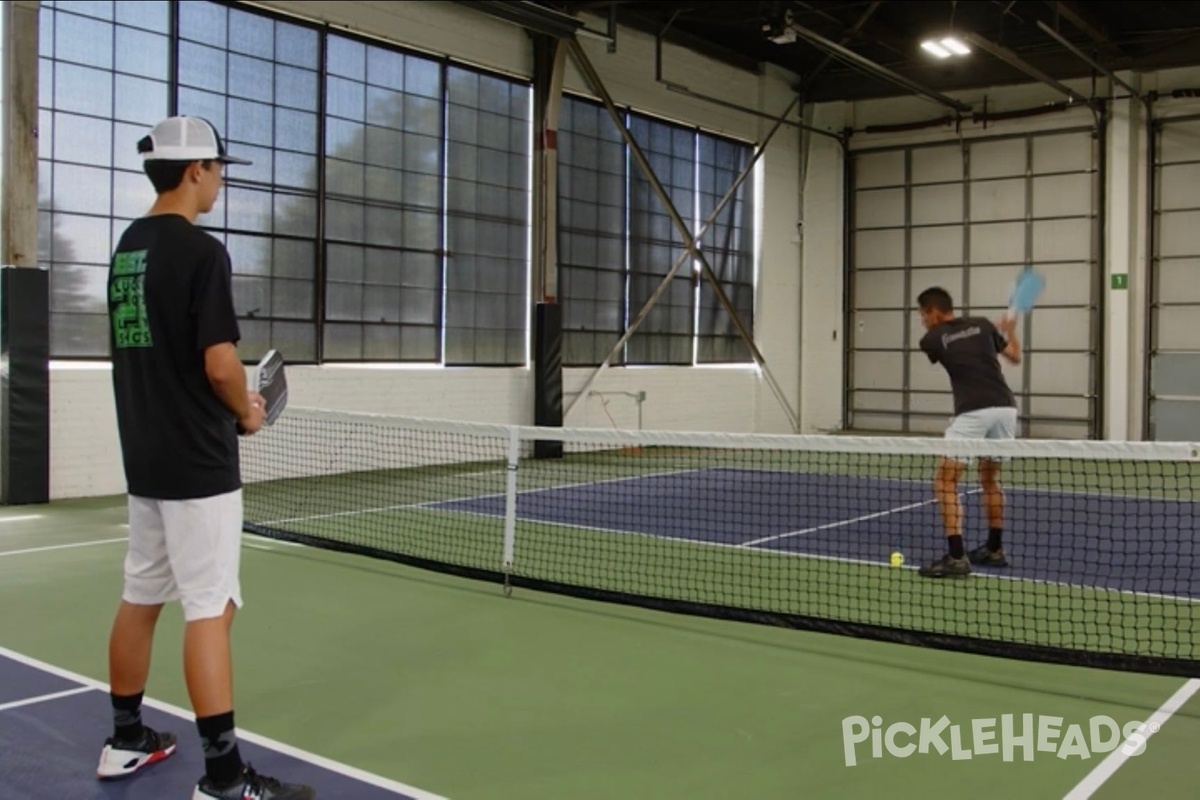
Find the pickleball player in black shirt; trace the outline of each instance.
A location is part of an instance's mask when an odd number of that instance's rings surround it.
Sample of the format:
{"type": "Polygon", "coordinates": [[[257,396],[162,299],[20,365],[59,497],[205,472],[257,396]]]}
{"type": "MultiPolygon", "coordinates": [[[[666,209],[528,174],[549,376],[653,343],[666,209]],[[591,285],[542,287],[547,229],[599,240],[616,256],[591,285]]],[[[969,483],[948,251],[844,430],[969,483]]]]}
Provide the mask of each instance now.
{"type": "MultiPolygon", "coordinates": [[[[1000,367],[999,357],[1018,365],[1022,356],[1015,330],[1015,319],[1005,317],[995,324],[983,317],[956,317],[951,295],[939,286],[924,290],[916,299],[926,331],[919,346],[933,364],[940,364],[949,375],[955,412],[944,438],[951,440],[1015,440],[1018,426],[1017,403],[1000,367]]],[[[933,484],[948,544],[947,554],[918,571],[924,577],[962,577],[971,574],[971,564],[1000,567],[1009,565],[1002,546],[1004,498],[1000,480],[1002,458],[979,458],[979,477],[988,529],[987,542],[964,553],[963,516],[957,488],[970,460],[943,456],[936,468],[933,484]]]]}
{"type": "Polygon", "coordinates": [[[196,117],[172,117],[157,124],[137,145],[157,197],[151,209],[125,229],[112,257],[107,284],[115,407],[128,494],[129,532],[121,599],[111,630],[108,650],[113,733],[104,743],[96,774],[103,780],[122,779],[175,754],[176,735],[144,725],[140,717],[156,625],[165,602],[180,601],[184,619],[184,675],[205,759],[205,773],[194,787],[191,800],[313,800],[313,790],[263,776],[241,760],[234,719],[230,633],[235,612],[242,604],[239,572],[243,516],[238,436],[257,432],[264,423],[263,396],[248,390],[245,371],[236,349],[240,334],[233,303],[231,263],[224,244],[195,225],[196,218],[212,209],[222,188],[225,163],[250,163],[227,155],[214,127],[196,117]]]}

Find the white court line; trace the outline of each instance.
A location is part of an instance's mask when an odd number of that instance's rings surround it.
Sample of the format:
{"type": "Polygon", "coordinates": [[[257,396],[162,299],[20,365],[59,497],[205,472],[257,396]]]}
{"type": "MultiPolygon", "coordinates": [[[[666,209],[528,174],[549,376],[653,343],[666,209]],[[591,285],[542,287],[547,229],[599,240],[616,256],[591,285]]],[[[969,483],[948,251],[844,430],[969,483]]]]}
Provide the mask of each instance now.
{"type": "MultiPolygon", "coordinates": [[[[272,548],[276,545],[280,545],[292,547],[304,547],[299,543],[272,538],[250,533],[243,533],[243,538],[255,540],[263,545],[270,545],[272,548]]],[[[247,542],[245,546],[254,546],[247,542]]]]}
{"type": "Polygon", "coordinates": [[[58,545],[7,551],[0,551],[0,558],[12,556],[38,553],[108,544],[127,541],[127,537],[116,538],[79,543],[58,545]]]}
{"type": "Polygon", "coordinates": [[[93,691],[92,687],[85,686],[77,688],[25,699],[0,705],[0,712],[35,704],[41,703],[93,691]]]}
{"type": "MultiPolygon", "coordinates": [[[[1130,737],[1121,747],[1114,750],[1062,799],[1065,800],[1088,800],[1130,757],[1123,752],[1131,742],[1135,747],[1139,744],[1130,737]]],[[[1140,735],[1147,741],[1146,748],[1150,739],[1200,688],[1200,679],[1189,679],[1144,723],[1144,728],[1140,735]]]]}
{"type": "MultiPolygon", "coordinates": [[[[304,761],[339,775],[377,787],[400,793],[416,800],[447,800],[447,798],[375,775],[238,728],[236,734],[240,738],[296,759],[304,761]]],[[[0,655],[22,664],[81,684],[88,689],[108,694],[108,685],[79,674],[71,672],[7,649],[0,646],[0,655]]],[[[194,714],[188,710],[146,697],[142,704],[190,722],[194,722],[194,714]]]]}
{"type": "MultiPolygon", "coordinates": [[[[920,502],[912,503],[849,519],[841,520],[805,529],[764,537],[739,544],[742,547],[751,547],[805,534],[842,527],[915,509],[936,503],[937,499],[930,499],[920,502]]],[[[968,495],[978,493],[982,490],[976,489],[964,493],[968,495]]]]}
{"type": "Polygon", "coordinates": [[[9,517],[0,517],[0,524],[11,522],[25,521],[41,519],[43,515],[21,515],[9,517]]]}

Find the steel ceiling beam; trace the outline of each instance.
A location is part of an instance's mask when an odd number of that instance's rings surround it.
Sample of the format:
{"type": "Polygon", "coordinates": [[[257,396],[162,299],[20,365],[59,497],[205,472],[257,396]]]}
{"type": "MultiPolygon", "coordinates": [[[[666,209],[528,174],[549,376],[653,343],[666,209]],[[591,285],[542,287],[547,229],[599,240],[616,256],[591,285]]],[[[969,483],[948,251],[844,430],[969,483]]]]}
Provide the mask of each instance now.
{"type": "Polygon", "coordinates": [[[869,74],[887,81],[906,89],[914,94],[919,95],[945,106],[960,112],[971,112],[971,106],[920,84],[901,75],[822,36],[811,30],[793,23],[790,27],[797,35],[834,57],[850,64],[869,74]]]}
{"type": "Polygon", "coordinates": [[[1141,97],[1140,92],[1129,84],[1117,77],[1113,72],[1084,53],[1059,33],[1043,22],[1039,20],[1036,25],[1070,52],[1103,74],[1116,84],[1120,86],[1140,101],[1141,97]]]}
{"type": "Polygon", "coordinates": [[[1023,60],[1014,52],[975,33],[969,32],[962,34],[962,38],[969,43],[1037,80],[1064,94],[1076,102],[1089,106],[1091,101],[1085,96],[1065,85],[1023,60]]]}
{"type": "Polygon", "coordinates": [[[1111,38],[1100,21],[1096,20],[1091,12],[1082,7],[1083,4],[1062,0],[1047,3],[1054,11],[1058,15],[1082,32],[1102,47],[1121,57],[1126,56],[1120,48],[1111,38]]]}
{"type": "MultiPolygon", "coordinates": [[[[845,34],[839,44],[843,46],[847,45],[854,39],[882,4],[884,0],[874,0],[867,8],[857,21],[845,34]]],[[[803,95],[821,73],[834,59],[833,54],[827,54],[823,61],[810,73],[804,81],[799,91],[803,95]]]]}
{"type": "Polygon", "coordinates": [[[482,0],[456,0],[457,4],[524,28],[531,31],[565,39],[572,39],[584,26],[584,21],[525,0],[518,2],[489,2],[482,0]]]}

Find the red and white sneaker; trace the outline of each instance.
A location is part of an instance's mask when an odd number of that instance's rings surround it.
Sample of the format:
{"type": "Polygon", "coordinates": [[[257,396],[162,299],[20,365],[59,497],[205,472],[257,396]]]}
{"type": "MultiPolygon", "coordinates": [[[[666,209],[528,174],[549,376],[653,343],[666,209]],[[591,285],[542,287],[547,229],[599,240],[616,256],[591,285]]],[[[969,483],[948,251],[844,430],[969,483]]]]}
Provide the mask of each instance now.
{"type": "Polygon", "coordinates": [[[165,732],[161,733],[146,727],[142,740],[138,742],[125,742],[110,738],[106,740],[97,770],[98,778],[102,780],[112,780],[128,777],[143,768],[164,760],[174,754],[177,744],[175,735],[165,732]]]}

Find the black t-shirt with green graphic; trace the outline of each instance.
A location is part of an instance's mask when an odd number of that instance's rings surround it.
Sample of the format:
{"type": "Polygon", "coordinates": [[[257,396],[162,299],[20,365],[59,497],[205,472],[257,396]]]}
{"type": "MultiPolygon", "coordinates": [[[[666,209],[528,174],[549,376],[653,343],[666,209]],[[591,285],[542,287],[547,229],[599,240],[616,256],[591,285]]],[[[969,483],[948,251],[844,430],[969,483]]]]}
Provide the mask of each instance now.
{"type": "Polygon", "coordinates": [[[113,382],[124,467],[130,495],[158,499],[193,499],[231,492],[241,487],[236,420],[213,391],[204,367],[204,350],[211,345],[239,341],[240,334],[233,304],[231,266],[226,248],[218,241],[179,215],[158,215],[135,220],[123,234],[112,259],[107,286],[113,366],[113,382]]]}

